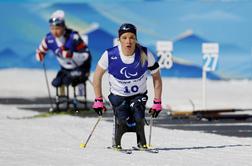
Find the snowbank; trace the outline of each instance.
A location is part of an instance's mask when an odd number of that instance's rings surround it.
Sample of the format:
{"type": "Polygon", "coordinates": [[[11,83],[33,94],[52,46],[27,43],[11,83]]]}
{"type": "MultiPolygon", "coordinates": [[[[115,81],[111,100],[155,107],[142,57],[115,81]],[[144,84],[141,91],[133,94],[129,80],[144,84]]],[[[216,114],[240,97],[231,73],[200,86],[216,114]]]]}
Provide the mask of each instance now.
{"type": "MultiPolygon", "coordinates": [[[[44,97],[48,96],[44,73],[43,70],[17,69],[6,69],[4,70],[0,70],[0,79],[1,77],[0,86],[0,97],[22,97],[27,98],[40,97],[44,97]]],[[[207,80],[207,108],[252,108],[252,81],[244,80],[222,81],[211,81],[207,80]]],[[[190,100],[195,104],[196,109],[202,108],[202,83],[200,79],[185,79],[167,78],[163,78],[163,104],[164,108],[171,107],[174,109],[185,110],[192,110],[192,106],[190,100]]],[[[150,77],[148,80],[148,88],[149,100],[147,104],[149,107],[152,103],[153,95],[153,87],[152,80],[150,77]]],[[[106,74],[103,78],[103,88],[104,96],[108,96],[109,92],[108,78],[106,74]]],[[[94,99],[94,95],[92,86],[88,81],[87,85],[88,95],[88,99],[92,101],[94,99]]],[[[48,71],[47,74],[48,74],[49,82],[55,77],[56,73],[55,71],[48,71]]],[[[50,89],[53,96],[55,95],[55,90],[51,85],[50,89]]],[[[91,74],[90,80],[92,80],[92,76],[91,74]]]]}

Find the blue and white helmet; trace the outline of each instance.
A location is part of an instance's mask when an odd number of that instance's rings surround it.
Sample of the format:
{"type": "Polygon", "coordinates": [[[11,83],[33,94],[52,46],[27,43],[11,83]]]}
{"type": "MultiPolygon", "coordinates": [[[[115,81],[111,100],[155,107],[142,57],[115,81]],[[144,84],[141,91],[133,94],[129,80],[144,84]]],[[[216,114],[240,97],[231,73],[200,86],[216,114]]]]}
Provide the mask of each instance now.
{"type": "Polygon", "coordinates": [[[65,26],[65,22],[64,17],[65,15],[63,10],[58,10],[53,13],[52,14],[49,20],[50,26],[65,26]]]}

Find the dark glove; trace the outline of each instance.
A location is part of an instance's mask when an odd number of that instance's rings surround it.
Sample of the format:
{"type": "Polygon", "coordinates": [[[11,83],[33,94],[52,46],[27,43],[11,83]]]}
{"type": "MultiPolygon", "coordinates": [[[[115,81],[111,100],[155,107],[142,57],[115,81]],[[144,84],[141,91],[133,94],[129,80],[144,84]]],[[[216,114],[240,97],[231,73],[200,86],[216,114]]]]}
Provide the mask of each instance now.
{"type": "Polygon", "coordinates": [[[58,48],[55,52],[56,55],[60,57],[67,58],[72,58],[73,56],[72,52],[69,50],[67,50],[63,47],[59,47],[61,48],[58,48]]]}
{"type": "Polygon", "coordinates": [[[159,114],[161,111],[162,110],[161,99],[154,99],[153,101],[153,105],[150,109],[149,112],[153,118],[156,118],[159,114]]]}
{"type": "Polygon", "coordinates": [[[105,106],[104,105],[102,97],[98,97],[97,99],[96,97],[92,107],[96,113],[100,116],[107,110],[105,106]]]}
{"type": "Polygon", "coordinates": [[[44,59],[45,55],[46,54],[38,49],[36,51],[36,60],[40,62],[42,62],[44,59]]]}

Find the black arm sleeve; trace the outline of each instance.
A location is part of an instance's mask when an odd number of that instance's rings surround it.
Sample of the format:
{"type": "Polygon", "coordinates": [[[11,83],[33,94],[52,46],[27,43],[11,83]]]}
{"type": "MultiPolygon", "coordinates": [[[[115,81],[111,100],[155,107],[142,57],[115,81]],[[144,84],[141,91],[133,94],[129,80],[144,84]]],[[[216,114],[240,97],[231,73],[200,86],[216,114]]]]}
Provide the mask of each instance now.
{"type": "Polygon", "coordinates": [[[156,61],[153,66],[149,67],[148,66],[148,70],[152,71],[160,67],[159,66],[159,65],[156,61]]]}

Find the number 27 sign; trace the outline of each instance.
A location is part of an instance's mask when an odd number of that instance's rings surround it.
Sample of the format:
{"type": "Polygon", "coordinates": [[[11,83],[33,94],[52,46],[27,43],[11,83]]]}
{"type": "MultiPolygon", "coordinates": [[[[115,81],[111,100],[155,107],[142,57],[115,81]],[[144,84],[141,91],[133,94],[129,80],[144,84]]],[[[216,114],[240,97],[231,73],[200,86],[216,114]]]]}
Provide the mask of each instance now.
{"type": "Polygon", "coordinates": [[[202,45],[203,61],[203,69],[206,71],[212,71],[216,70],[217,63],[218,61],[219,51],[219,47],[218,43],[203,43],[202,45]]]}

